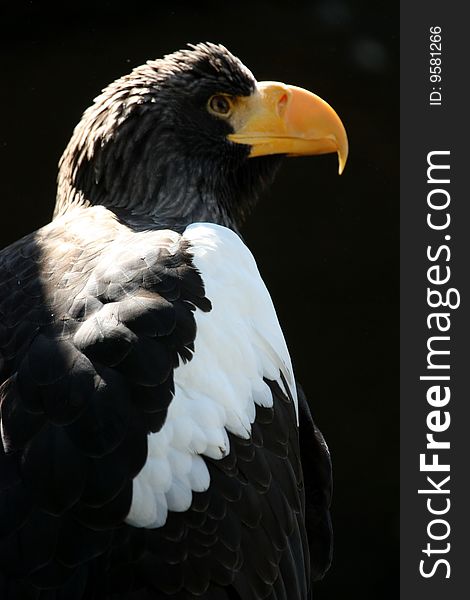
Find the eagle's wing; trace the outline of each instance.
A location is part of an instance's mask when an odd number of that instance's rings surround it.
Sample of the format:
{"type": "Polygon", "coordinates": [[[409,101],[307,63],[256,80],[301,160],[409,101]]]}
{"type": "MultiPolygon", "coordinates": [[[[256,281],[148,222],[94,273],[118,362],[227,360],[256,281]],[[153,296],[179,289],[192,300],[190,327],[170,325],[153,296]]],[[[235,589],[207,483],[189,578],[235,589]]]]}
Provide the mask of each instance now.
{"type": "Polygon", "coordinates": [[[177,598],[303,599],[308,597],[308,551],[304,521],[304,492],[298,438],[295,390],[289,358],[267,291],[252,297],[261,281],[250,262],[230,270],[228,251],[243,246],[237,235],[214,225],[183,234],[167,231],[132,232],[103,207],[75,210],[0,253],[1,446],[0,463],[0,598],[11,599],[129,598],[148,589],[148,598],[172,597],[177,598]],[[233,324],[232,330],[222,329],[225,317],[233,324]],[[215,261],[220,272],[205,271],[215,261]],[[221,306],[224,293],[233,303],[221,306]]]}

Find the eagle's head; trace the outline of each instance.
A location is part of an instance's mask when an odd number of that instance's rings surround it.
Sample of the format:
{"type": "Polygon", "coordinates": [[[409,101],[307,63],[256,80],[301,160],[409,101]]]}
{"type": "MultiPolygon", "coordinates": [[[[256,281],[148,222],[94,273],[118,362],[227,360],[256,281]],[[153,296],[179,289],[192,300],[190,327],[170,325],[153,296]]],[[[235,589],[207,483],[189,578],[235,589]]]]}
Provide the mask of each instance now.
{"type": "Polygon", "coordinates": [[[271,182],[281,157],[338,152],[340,173],[347,159],[348,143],[344,127],[334,110],[318,96],[300,88],[276,82],[257,82],[252,73],[223,46],[204,42],[147,63],[109,85],[85,112],[60,161],[56,215],[77,204],[91,205],[102,204],[128,219],[147,216],[165,226],[184,227],[190,222],[206,220],[237,228],[257,199],[261,190],[271,182]]]}

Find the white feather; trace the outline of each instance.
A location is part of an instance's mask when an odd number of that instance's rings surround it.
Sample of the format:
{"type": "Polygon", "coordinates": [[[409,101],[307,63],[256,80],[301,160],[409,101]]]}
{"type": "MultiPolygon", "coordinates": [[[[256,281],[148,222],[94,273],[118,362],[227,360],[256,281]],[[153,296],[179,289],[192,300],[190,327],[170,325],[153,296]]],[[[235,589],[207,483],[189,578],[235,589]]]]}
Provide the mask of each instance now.
{"type": "Polygon", "coordinates": [[[205,463],[200,456],[193,456],[192,467],[188,477],[189,482],[193,491],[198,492],[202,492],[206,491],[209,487],[210,483],[210,479],[209,472],[205,463]]]}
{"type": "MultiPolygon", "coordinates": [[[[212,310],[206,314],[196,309],[195,315],[197,330],[193,359],[175,370],[175,395],[169,407],[166,421],[160,432],[150,435],[148,460],[134,481],[132,506],[126,521],[133,525],[143,527],[159,527],[165,523],[168,510],[185,511],[190,507],[193,492],[206,491],[210,484],[209,470],[200,455],[220,460],[231,451],[227,432],[246,439],[250,436],[257,406],[271,407],[273,403],[272,394],[262,377],[277,381],[285,389],[281,379],[281,373],[285,378],[297,410],[297,399],[291,362],[271,299],[258,271],[254,258],[237,234],[221,226],[203,223],[190,225],[181,237],[190,242],[195,265],[203,278],[207,297],[211,300],[212,310]]],[[[177,249],[174,232],[158,232],[173,241],[173,252],[177,249]]]]}

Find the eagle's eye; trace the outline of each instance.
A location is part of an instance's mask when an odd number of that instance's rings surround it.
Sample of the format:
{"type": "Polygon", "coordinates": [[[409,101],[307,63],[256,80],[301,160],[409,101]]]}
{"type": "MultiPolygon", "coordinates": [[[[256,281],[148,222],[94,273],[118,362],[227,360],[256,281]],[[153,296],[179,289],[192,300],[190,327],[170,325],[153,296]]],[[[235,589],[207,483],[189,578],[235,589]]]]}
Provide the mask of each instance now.
{"type": "Polygon", "coordinates": [[[209,100],[208,105],[209,111],[217,116],[222,117],[229,117],[232,111],[233,104],[231,99],[227,95],[218,94],[212,96],[209,100]]]}

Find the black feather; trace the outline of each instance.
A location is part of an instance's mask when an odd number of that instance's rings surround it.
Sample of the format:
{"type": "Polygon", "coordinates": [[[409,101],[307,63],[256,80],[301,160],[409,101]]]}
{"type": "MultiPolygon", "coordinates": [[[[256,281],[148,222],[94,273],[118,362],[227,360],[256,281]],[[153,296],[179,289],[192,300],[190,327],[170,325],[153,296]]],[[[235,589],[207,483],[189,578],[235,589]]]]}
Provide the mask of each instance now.
{"type": "Polygon", "coordinates": [[[88,464],[87,460],[70,440],[63,428],[50,425],[44,427],[36,434],[26,446],[21,461],[21,470],[25,483],[29,488],[38,506],[51,514],[58,515],[70,508],[77,502],[81,495],[85,484],[88,464]]]}

